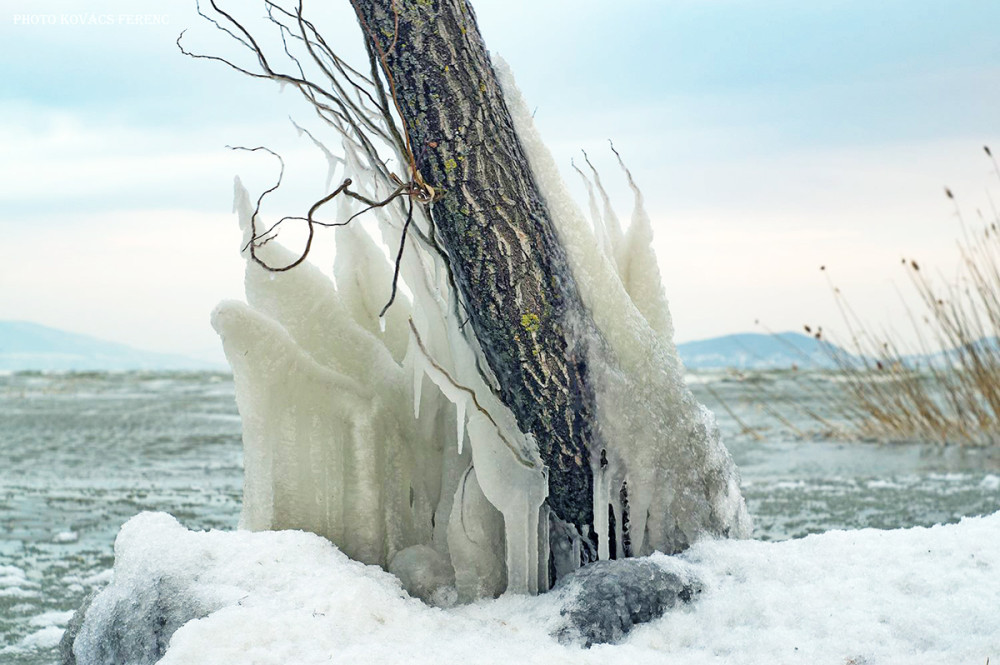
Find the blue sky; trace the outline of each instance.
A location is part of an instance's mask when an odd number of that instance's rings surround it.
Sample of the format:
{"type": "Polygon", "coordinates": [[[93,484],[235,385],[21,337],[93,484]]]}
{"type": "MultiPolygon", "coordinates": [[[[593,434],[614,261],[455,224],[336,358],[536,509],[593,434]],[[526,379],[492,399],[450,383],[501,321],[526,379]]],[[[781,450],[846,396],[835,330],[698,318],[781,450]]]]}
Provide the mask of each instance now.
{"type": "MultiPolygon", "coordinates": [[[[645,191],[655,224],[656,243],[680,341],[752,329],[757,318],[773,329],[798,328],[803,322],[835,324],[837,317],[819,265],[826,265],[863,316],[887,326],[900,314],[891,280],[906,282],[897,265],[904,254],[950,271],[959,227],[942,186],[954,189],[970,220],[1000,187],[981,148],[1000,139],[1000,3],[993,1],[802,1],[680,0],[670,2],[516,1],[473,2],[488,46],[510,61],[542,132],[575,188],[568,161],[585,148],[600,166],[626,214],[630,201],[605,145],[613,137],[645,191]]],[[[312,196],[323,187],[325,167],[287,121],[310,117],[291,93],[179,55],[173,41],[187,27],[192,46],[221,53],[228,47],[200,22],[188,0],[97,1],[8,0],[0,16],[5,72],[0,94],[0,231],[0,318],[26,319],[157,350],[205,355],[219,353],[207,316],[218,299],[241,296],[239,236],[230,211],[233,175],[244,175],[251,187],[266,185],[271,163],[227,151],[224,145],[270,145],[302,164],[290,177],[286,201],[312,196]],[[101,16],[105,25],[80,25],[101,16]]],[[[358,54],[359,33],[344,1],[324,2],[329,35],[343,54],[358,54]]]]}

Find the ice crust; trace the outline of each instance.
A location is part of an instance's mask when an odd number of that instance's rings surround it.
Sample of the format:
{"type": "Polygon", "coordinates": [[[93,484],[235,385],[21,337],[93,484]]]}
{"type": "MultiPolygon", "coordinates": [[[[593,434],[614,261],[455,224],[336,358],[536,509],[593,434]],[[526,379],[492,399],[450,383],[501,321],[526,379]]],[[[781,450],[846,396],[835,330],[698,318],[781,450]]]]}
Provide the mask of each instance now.
{"type": "MultiPolygon", "coordinates": [[[[696,602],[674,608],[662,617],[633,629],[619,644],[582,649],[582,642],[561,643],[557,636],[567,628],[564,612],[575,600],[559,591],[534,597],[517,595],[441,610],[407,597],[394,575],[350,559],[325,539],[303,532],[190,532],[168,515],[144,513],[126,523],[117,541],[114,579],[88,611],[81,633],[99,634],[101,625],[127,622],[136,608],[104,598],[142,598],[158,579],[172,581],[161,602],[166,607],[199,607],[206,615],[183,625],[172,634],[160,665],[308,665],[333,662],[378,665],[458,663],[548,665],[744,664],[839,665],[849,662],[883,665],[995,662],[1000,656],[1000,547],[1000,513],[947,526],[890,531],[833,532],[780,543],[728,540],[701,541],[679,556],[654,555],[640,560],[682,578],[700,580],[702,590],[696,602]]],[[[77,641],[76,654],[79,665],[106,662],[92,657],[95,643],[77,641]]]]}
{"type": "MultiPolygon", "coordinates": [[[[495,383],[469,327],[460,325],[458,294],[451,289],[446,262],[418,233],[410,233],[400,266],[403,286],[385,315],[378,316],[391,290],[393,266],[364,225],[375,222],[383,245],[398,248],[407,205],[397,200],[337,229],[333,280],[307,262],[288,272],[269,272],[250,259],[246,248],[245,303],[223,302],[212,315],[234,373],[237,400],[243,423],[246,477],[241,525],[251,530],[300,529],[326,536],[354,560],[385,567],[406,550],[408,589],[426,599],[456,598],[465,602],[504,591],[533,593],[547,588],[551,544],[559,575],[573,571],[581,562],[581,533],[549,519],[547,476],[532,437],[520,431],[513,415],[497,397],[495,383]],[[451,591],[415,580],[451,580],[438,571],[443,560],[454,569],[451,591]]],[[[589,226],[569,198],[504,62],[496,64],[518,133],[566,250],[585,304],[600,332],[576,334],[587,351],[597,400],[597,429],[604,444],[591,451],[599,559],[624,555],[622,487],[626,485],[632,552],[678,552],[703,535],[743,537],[751,531],[734,465],[721,443],[711,414],[695,402],[683,382],[668,309],[651,245],[652,231],[639,190],[627,174],[635,196],[632,224],[624,231],[596,174],[593,186],[605,208],[589,226]],[[617,552],[610,552],[609,507],[615,514],[617,552]]],[[[340,171],[373,200],[383,199],[396,186],[360,147],[344,137],[342,158],[327,150],[331,179],[340,171]]],[[[257,256],[270,266],[285,266],[297,258],[274,240],[257,247],[257,256]]],[[[238,180],[234,206],[248,244],[254,207],[238,180]]],[[[357,200],[337,198],[337,217],[344,221],[360,209],[357,200]]],[[[431,228],[423,206],[414,207],[414,229],[431,228]]],[[[269,226],[259,218],[257,231],[269,226]]]]}

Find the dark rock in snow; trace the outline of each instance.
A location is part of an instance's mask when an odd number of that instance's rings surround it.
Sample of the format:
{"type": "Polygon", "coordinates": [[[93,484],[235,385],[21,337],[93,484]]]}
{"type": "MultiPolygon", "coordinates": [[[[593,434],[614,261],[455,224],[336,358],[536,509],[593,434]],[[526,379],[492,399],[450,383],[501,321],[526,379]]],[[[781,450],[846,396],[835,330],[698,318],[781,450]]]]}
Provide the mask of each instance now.
{"type": "Polygon", "coordinates": [[[88,596],[71,621],[59,646],[63,665],[153,665],[164,655],[171,637],[176,630],[189,621],[206,616],[216,608],[207,607],[196,599],[190,585],[177,583],[166,576],[149,580],[147,584],[112,583],[98,593],[88,596]]]}
{"type": "Polygon", "coordinates": [[[62,665],[78,665],[73,651],[73,645],[77,635],[84,621],[86,613],[91,604],[98,594],[100,590],[95,590],[86,596],[70,620],[58,646],[62,665]]]}
{"type": "Polygon", "coordinates": [[[594,562],[559,580],[555,590],[565,596],[566,601],[561,613],[567,620],[566,624],[555,636],[563,642],[583,641],[584,646],[618,641],[636,625],[656,619],[678,604],[690,602],[703,588],[700,582],[688,576],[670,572],[647,560],[637,559],[594,562]]]}

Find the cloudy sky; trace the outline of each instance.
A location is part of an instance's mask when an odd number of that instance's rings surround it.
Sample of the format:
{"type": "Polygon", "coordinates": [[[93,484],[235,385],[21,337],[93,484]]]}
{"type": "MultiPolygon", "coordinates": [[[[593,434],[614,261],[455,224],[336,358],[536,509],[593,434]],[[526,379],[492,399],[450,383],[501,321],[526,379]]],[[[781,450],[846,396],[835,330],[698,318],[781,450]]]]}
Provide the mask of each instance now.
{"type": "MultiPolygon", "coordinates": [[[[654,222],[657,248],[680,341],[754,329],[756,319],[772,330],[794,329],[807,322],[834,328],[838,319],[821,265],[874,327],[902,326],[895,287],[907,288],[899,257],[914,257],[947,273],[954,267],[959,223],[942,187],[954,190],[968,222],[1000,196],[1000,181],[982,151],[984,143],[1000,148],[1000,4],[994,0],[835,0],[808,2],[797,0],[473,0],[488,46],[509,60],[547,140],[575,188],[569,160],[586,148],[610,182],[618,178],[605,143],[612,137],[644,189],[654,222]]],[[[309,113],[289,92],[180,55],[173,41],[187,27],[190,46],[222,54],[228,47],[197,19],[193,0],[92,0],[7,0],[0,16],[4,71],[0,102],[0,319],[29,320],[155,350],[219,357],[219,349],[207,318],[216,301],[241,295],[239,236],[231,211],[233,175],[244,175],[250,188],[267,186],[273,164],[224,146],[268,144],[304,165],[291,175],[287,197],[313,197],[324,185],[325,165],[295,134],[288,118],[308,119],[309,113]]],[[[343,0],[324,0],[326,31],[343,54],[358,53],[359,32],[343,0]]],[[[612,187],[625,215],[631,202],[621,181],[612,187]]],[[[260,15],[250,0],[227,4],[260,15]]]]}

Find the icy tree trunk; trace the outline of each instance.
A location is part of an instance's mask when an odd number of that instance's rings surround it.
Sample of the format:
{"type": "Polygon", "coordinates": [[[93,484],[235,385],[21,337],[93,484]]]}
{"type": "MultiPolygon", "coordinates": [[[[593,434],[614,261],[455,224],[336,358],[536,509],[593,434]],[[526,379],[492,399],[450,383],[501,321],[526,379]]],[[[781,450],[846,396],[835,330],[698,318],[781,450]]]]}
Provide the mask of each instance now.
{"type": "Polygon", "coordinates": [[[464,0],[421,0],[406,3],[389,0],[352,0],[372,49],[384,57],[417,167],[424,180],[441,195],[431,208],[436,233],[443,239],[469,321],[498,384],[501,399],[512,410],[522,430],[534,436],[549,473],[549,505],[557,517],[573,524],[586,536],[594,524],[592,455],[601,446],[595,426],[595,401],[583,341],[594,328],[582,305],[580,295],[548,211],[536,185],[468,1],[464,0]]]}

